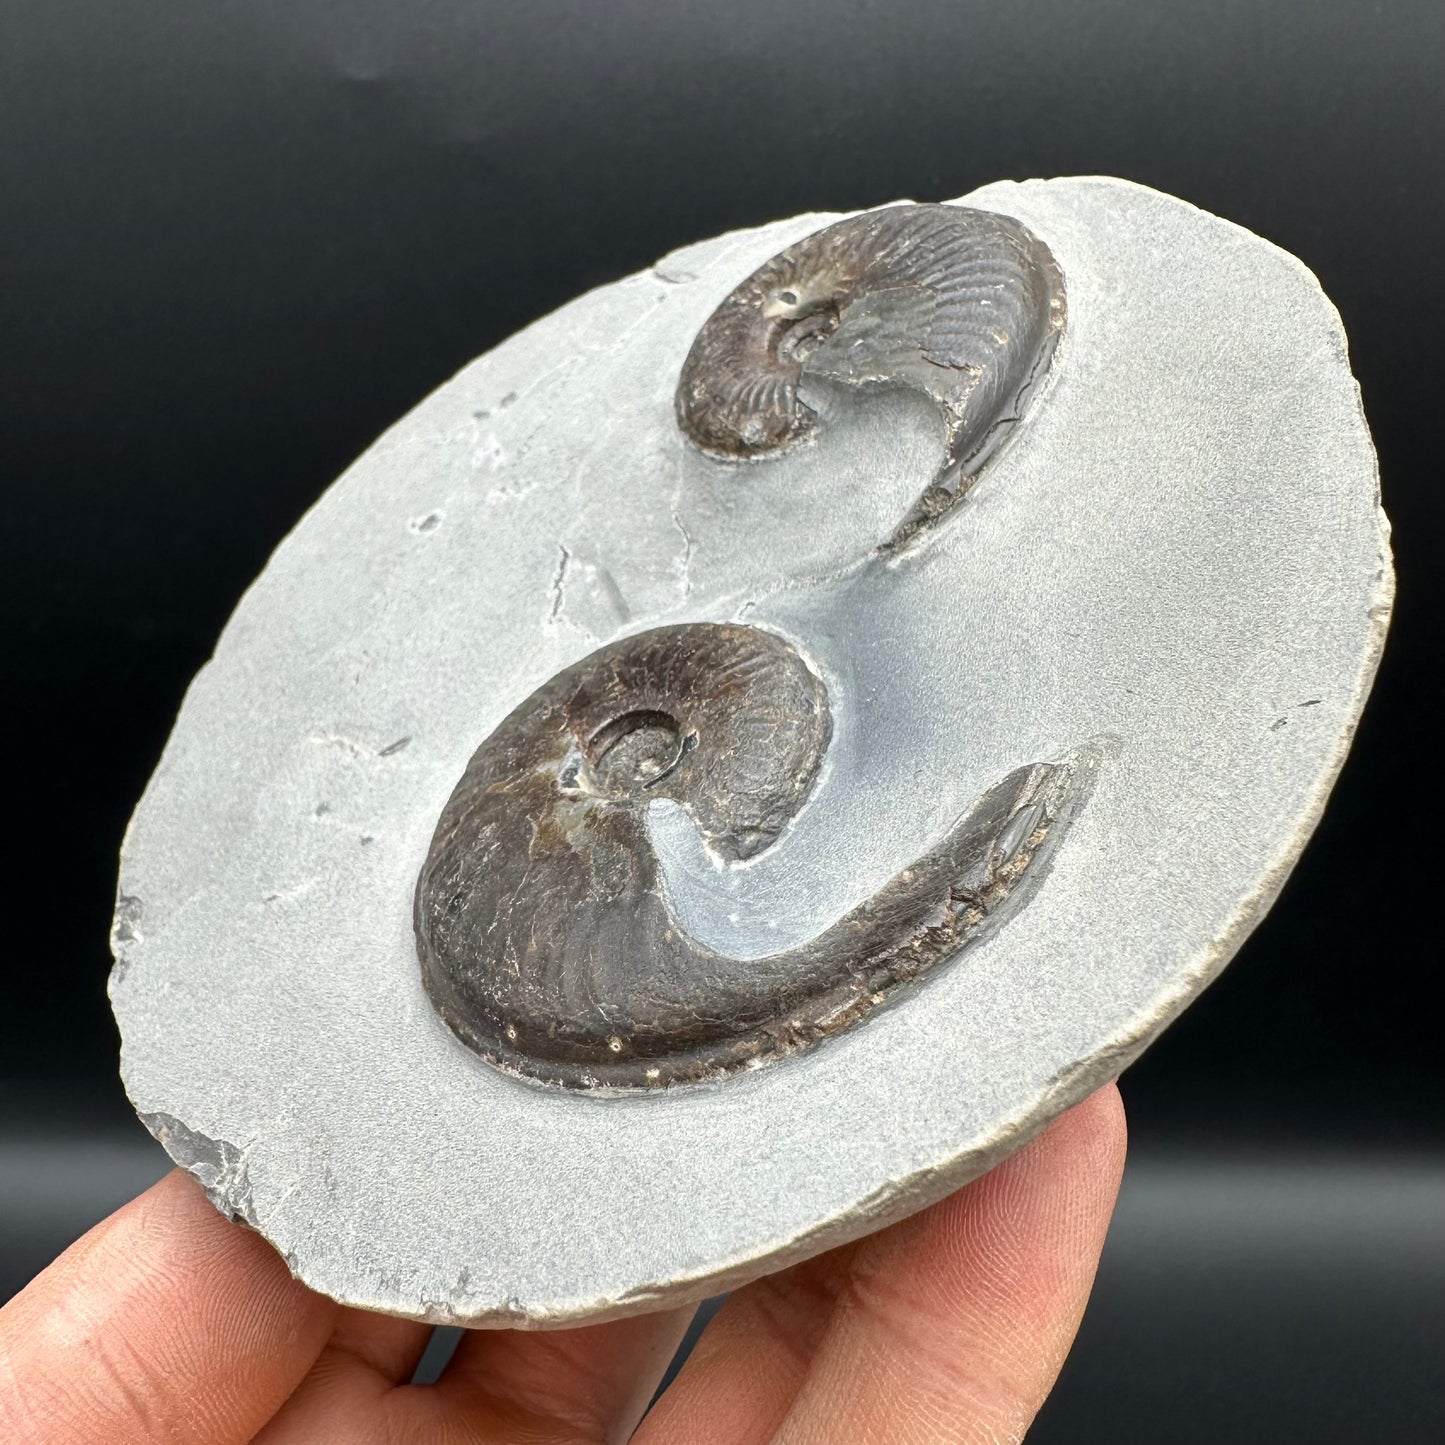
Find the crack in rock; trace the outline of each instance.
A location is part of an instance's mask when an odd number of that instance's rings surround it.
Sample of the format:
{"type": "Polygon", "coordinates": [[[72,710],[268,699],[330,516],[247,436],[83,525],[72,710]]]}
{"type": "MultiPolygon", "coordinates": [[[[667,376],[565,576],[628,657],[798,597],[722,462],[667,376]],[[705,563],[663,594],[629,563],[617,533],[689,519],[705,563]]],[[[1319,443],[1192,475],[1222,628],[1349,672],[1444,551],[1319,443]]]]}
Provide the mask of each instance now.
{"type": "MultiPolygon", "coordinates": [[[[378,747],[363,740],[338,732],[315,732],[306,740],[313,744],[337,749],[357,760],[388,759],[403,751],[412,741],[412,735],[407,734],[385,745],[378,747]]],[[[319,805],[316,816],[330,809],[319,805]]]]}
{"type": "Polygon", "coordinates": [[[671,569],[679,581],[681,588],[681,598],[685,601],[691,594],[693,585],[691,571],[696,545],[694,538],[683,521],[680,512],[680,500],[681,486],[670,509],[671,522],[683,541],[683,549],[681,555],[673,560],[671,569]]]}
{"type": "Polygon", "coordinates": [[[558,543],[559,559],[550,585],[551,603],[548,621],[554,624],[559,621],[565,602],[565,585],[567,573],[571,562],[571,553],[565,545],[558,543]]]}

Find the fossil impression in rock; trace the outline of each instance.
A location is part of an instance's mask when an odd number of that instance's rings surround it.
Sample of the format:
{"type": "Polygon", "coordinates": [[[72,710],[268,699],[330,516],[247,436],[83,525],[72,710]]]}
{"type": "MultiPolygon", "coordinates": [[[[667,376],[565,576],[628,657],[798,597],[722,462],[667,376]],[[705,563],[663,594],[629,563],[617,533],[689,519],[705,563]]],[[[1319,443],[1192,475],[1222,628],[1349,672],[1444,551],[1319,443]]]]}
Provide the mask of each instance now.
{"type": "Polygon", "coordinates": [[[953,203],[801,217],[700,242],[543,317],[436,389],[348,469],[277,548],[194,681],[122,848],[111,985],[127,1091],[148,1127],[224,1211],[260,1229],[307,1284],[351,1305],[466,1326],[559,1326],[686,1303],[859,1236],[926,1205],[990,1167],[1136,1057],[1228,962],[1289,875],[1339,772],[1383,645],[1392,581],[1375,461],[1337,314],[1300,262],[1237,226],[1135,184],[1097,178],[994,184],[953,203]]]}
{"type": "MultiPolygon", "coordinates": [[[[428,992],[447,1024],[484,1058],[525,1076],[575,1087],[651,1088],[759,1065],[840,1032],[962,946],[1008,897],[1057,819],[1069,768],[1042,763],[1017,769],[985,795],[934,847],[814,939],[761,958],[734,958],[694,941],[671,913],[645,821],[652,803],[679,804],[723,865],[751,858],[773,843],[806,803],[832,730],[825,686],[791,645],[760,628],[699,623],[647,631],[600,649],[535,692],[479,747],[442,814],[415,896],[417,942],[428,992]]],[[[892,552],[952,507],[1021,415],[1063,325],[1063,284],[1049,251],[1018,222],[989,212],[933,205],[895,207],[838,222],[786,249],[741,283],[702,326],[683,367],[675,402],[679,424],[698,447],[724,460],[754,457],[796,444],[814,423],[797,389],[806,368],[854,385],[912,385],[941,407],[947,426],[944,462],[883,549],[892,552]]]]}

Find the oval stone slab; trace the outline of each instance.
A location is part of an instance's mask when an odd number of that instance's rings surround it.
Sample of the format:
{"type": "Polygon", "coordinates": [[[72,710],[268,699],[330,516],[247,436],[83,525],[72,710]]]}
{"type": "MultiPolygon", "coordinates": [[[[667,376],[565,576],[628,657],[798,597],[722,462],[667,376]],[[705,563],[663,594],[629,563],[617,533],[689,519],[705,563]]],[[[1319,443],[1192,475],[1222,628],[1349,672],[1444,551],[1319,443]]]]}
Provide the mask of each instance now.
{"type": "Polygon", "coordinates": [[[805,382],[816,435],[773,461],[727,464],[689,447],[673,417],[674,389],[694,338],[717,304],[767,259],[838,217],[809,215],[702,243],[568,305],[473,363],[376,442],[284,540],[196,679],[123,847],[111,986],[129,1095],[151,1129],[226,1211],[262,1230],[303,1281],[347,1303],[445,1323],[540,1326],[604,1318],[694,1299],[847,1240],[919,1208],[988,1168],[1134,1058],[1225,964],[1278,891],[1324,805],[1367,693],[1386,627],[1392,582],[1374,458],[1337,315],[1305,267],[1270,244],[1184,203],[1118,180],[1084,179],[987,186],[961,202],[1017,218],[1050,249],[1065,280],[1069,319],[1040,395],[966,497],[895,562],[859,571],[937,470],[944,438],[938,410],[918,393],[805,382]],[[630,1096],[552,1090],[493,1068],[453,1035],[427,1000],[412,932],[411,897],[439,815],[474,750],[519,703],[565,667],[633,632],[694,622],[747,624],[786,638],[827,685],[833,732],[814,788],[794,824],[757,857],[719,867],[685,812],[659,800],[646,818],[673,917],[699,945],[741,959],[805,945],[883,887],[999,779],[1036,760],[1093,758],[1090,787],[1027,901],[1004,926],[820,1049],[725,1078],[630,1096]]]}

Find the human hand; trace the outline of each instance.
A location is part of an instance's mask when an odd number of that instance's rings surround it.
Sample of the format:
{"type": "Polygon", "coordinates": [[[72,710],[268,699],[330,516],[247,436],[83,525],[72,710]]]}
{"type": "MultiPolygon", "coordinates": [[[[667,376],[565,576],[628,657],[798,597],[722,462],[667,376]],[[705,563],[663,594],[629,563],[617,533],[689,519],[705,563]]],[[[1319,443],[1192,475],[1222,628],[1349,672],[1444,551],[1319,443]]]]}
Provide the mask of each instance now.
{"type": "MultiPolygon", "coordinates": [[[[188,1175],[176,1171],[90,1232],[0,1311],[0,1438],[11,1445],[609,1445],[629,1438],[691,1313],[685,1310],[554,1332],[476,1331],[467,1335],[436,1385],[408,1384],[430,1333],[425,1325],[338,1306],[298,1283],[263,1238],[217,1215],[188,1175]]],[[[1072,1110],[990,1174],[909,1220],[737,1290],[711,1322],[677,1379],[631,1438],[638,1445],[925,1445],[1020,1441],[1051,1386],[1079,1325],[1116,1195],[1124,1154],[1123,1108],[1112,1084],[1072,1110]]]]}

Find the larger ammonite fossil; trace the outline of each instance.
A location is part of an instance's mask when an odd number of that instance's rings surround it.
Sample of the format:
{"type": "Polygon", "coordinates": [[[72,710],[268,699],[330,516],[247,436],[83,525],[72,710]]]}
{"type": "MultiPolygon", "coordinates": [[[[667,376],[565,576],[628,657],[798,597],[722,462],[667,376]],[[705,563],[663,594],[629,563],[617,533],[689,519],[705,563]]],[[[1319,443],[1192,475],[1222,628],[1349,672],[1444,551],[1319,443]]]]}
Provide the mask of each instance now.
{"type": "Polygon", "coordinates": [[[959,948],[1008,896],[1047,836],[1063,800],[1068,768],[1043,764],[1019,769],[990,791],[937,845],[864,903],[804,945],[761,958],[729,958],[690,939],[668,910],[644,817],[654,800],[679,802],[723,862],[751,858],[775,840],[807,798],[830,732],[823,686],[789,645],[759,628],[695,624],[651,630],[600,650],[562,673],[520,705],[478,749],[443,813],[416,892],[416,927],[428,991],[449,1026],[485,1058],[533,1078],[576,1086],[648,1087],[718,1074],[808,1046],[862,1018],[895,990],[959,948]]]}
{"type": "Polygon", "coordinates": [[[1093,179],[993,185],[951,206],[897,205],[850,217],[806,216],[690,246],[531,325],[447,382],[386,434],[309,511],[244,597],[192,688],[125,838],[110,978],[127,1091],[150,1129],[226,1210],[261,1230],[305,1282],[349,1304],[463,1325],[562,1324],[684,1303],[860,1235],[957,1188],[1130,1062],[1228,961],[1282,883],[1322,810],[1369,686],[1390,606],[1390,569],[1373,456],[1337,315],[1303,266],[1233,225],[1136,185],[1093,179]]]}

